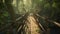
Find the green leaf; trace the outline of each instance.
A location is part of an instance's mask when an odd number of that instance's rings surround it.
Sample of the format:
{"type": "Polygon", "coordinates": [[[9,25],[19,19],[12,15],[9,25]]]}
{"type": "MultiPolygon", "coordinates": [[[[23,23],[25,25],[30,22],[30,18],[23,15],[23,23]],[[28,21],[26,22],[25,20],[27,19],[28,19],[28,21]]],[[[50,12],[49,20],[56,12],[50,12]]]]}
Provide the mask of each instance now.
{"type": "Polygon", "coordinates": [[[52,7],[57,7],[55,1],[52,5],[52,7]]]}
{"type": "Polygon", "coordinates": [[[8,12],[5,12],[3,15],[3,16],[8,17],[8,12]]]}
{"type": "Polygon", "coordinates": [[[47,2],[44,6],[44,8],[49,8],[50,6],[49,2],[48,4],[47,2]]]}

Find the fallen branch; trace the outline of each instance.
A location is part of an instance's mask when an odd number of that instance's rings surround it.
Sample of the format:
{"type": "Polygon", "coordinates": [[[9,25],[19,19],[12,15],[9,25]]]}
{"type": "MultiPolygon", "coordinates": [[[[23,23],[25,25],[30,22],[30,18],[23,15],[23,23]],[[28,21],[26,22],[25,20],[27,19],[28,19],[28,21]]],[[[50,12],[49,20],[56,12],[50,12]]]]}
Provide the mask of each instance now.
{"type": "Polygon", "coordinates": [[[57,21],[49,20],[48,18],[41,16],[38,14],[36,14],[37,16],[45,20],[53,23],[59,27],[60,27],[60,23],[56,22],[57,21]]]}

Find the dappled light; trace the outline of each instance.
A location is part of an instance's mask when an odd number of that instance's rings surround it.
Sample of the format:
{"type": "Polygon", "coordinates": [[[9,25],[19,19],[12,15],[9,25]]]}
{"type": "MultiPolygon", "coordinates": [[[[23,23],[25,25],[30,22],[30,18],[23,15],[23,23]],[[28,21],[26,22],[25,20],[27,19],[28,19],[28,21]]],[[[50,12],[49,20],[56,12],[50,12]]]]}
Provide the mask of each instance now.
{"type": "Polygon", "coordinates": [[[30,32],[30,34],[38,34],[42,34],[42,33],[37,23],[38,23],[34,17],[33,15],[29,15],[27,18],[27,25],[28,27],[26,32],[28,33],[26,34],[29,34],[29,30],[30,32]]]}
{"type": "Polygon", "coordinates": [[[0,0],[0,34],[60,34],[60,0],[0,0]]]}

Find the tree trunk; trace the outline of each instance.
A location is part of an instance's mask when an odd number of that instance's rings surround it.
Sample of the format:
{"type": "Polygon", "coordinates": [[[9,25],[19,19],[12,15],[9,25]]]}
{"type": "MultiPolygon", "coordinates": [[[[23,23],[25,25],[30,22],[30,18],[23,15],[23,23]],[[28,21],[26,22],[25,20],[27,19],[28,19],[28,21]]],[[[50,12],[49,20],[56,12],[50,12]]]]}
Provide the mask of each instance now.
{"type": "Polygon", "coordinates": [[[38,24],[37,19],[35,19],[34,15],[29,15],[27,18],[26,22],[27,26],[27,28],[25,28],[26,34],[42,34],[42,32],[41,27],[40,29],[38,25],[37,22],[38,24]]]}
{"type": "Polygon", "coordinates": [[[12,23],[11,21],[12,24],[9,31],[10,33],[8,34],[13,34],[13,28],[16,24],[16,20],[15,13],[13,7],[11,3],[12,3],[12,0],[5,0],[5,4],[7,8],[7,10],[9,13],[11,17],[11,19],[12,23]]]}

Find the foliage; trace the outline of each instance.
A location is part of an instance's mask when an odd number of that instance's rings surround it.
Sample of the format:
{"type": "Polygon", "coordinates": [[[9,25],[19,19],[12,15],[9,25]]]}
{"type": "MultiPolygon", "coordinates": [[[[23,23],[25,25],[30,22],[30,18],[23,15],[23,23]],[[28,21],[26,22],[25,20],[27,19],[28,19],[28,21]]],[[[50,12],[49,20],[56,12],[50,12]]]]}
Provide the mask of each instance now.
{"type": "MultiPolygon", "coordinates": [[[[57,19],[60,19],[60,18],[57,17],[58,15],[60,17],[59,14],[60,16],[60,1],[58,0],[10,0],[12,1],[6,0],[3,2],[3,0],[2,1],[0,0],[0,29],[6,25],[6,24],[11,23],[12,19],[13,18],[15,17],[11,17],[12,15],[11,14],[8,10],[7,6],[8,5],[12,5],[9,7],[13,6],[12,10],[9,10],[12,11],[14,9],[13,15],[17,18],[22,16],[20,15],[25,15],[27,13],[37,13],[42,16],[47,17],[48,17],[53,20],[60,21],[57,19]],[[15,16],[14,14],[15,12],[15,16]],[[7,5],[6,4],[7,2],[7,5]]],[[[41,21],[42,25],[46,23],[45,20],[41,19],[41,21]]],[[[20,23],[20,19],[18,24],[19,26],[20,23]]],[[[23,20],[22,18],[21,20],[23,20]]],[[[40,18],[39,19],[40,21],[40,18]]],[[[53,27],[53,24],[52,25],[53,27]]],[[[7,26],[8,26],[8,25],[7,24],[7,26]]],[[[17,26],[16,25],[16,27],[17,27],[17,26]]],[[[45,27],[45,26],[44,25],[44,27],[45,27]]]]}

